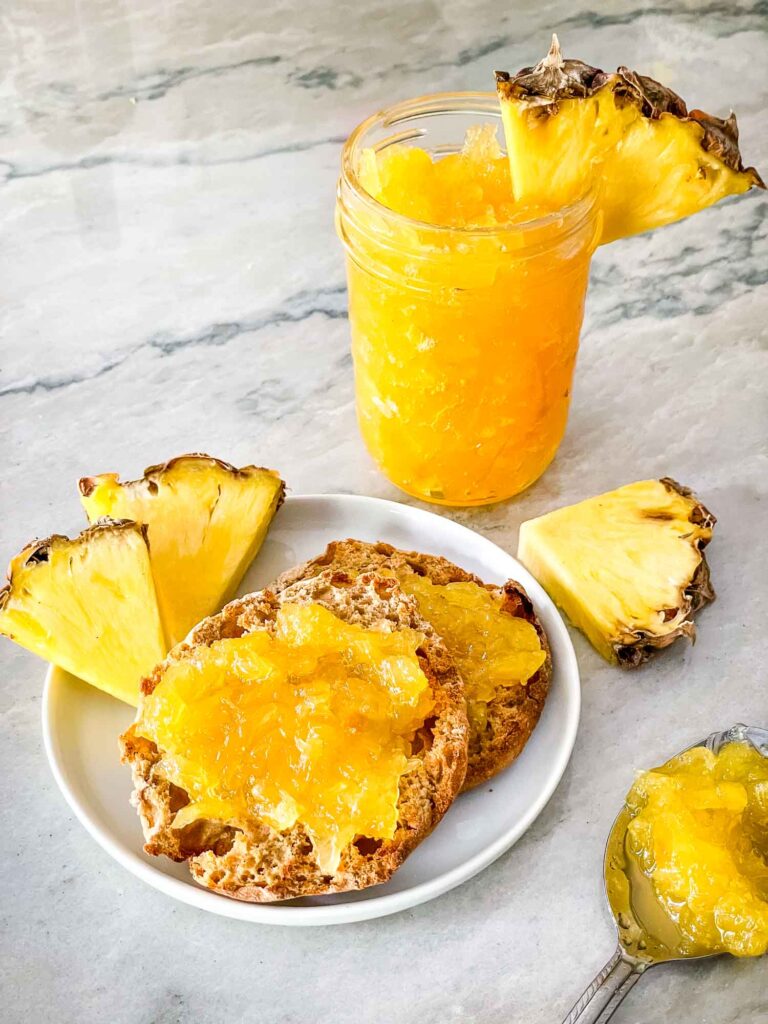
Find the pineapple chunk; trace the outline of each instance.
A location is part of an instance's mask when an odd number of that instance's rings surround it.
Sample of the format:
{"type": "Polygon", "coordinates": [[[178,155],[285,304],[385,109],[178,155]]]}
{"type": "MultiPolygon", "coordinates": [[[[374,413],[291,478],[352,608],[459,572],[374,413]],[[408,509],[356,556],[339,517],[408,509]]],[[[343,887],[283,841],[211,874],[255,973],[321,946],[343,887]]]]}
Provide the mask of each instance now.
{"type": "Polygon", "coordinates": [[[165,657],[166,649],[147,548],[145,528],[131,521],[108,521],[88,529],[72,540],[59,534],[30,544],[12,560],[8,573],[9,584],[0,591],[0,633],[78,677],[135,707],[138,703],[140,679],[165,657]]]}
{"type": "Polygon", "coordinates": [[[716,519],[696,498],[693,493],[670,479],[640,481],[521,524],[517,556],[603,657],[626,668],[635,667],[681,636],[696,638],[692,615],[715,598],[703,549],[711,539],[716,519]]]}
{"type": "Polygon", "coordinates": [[[677,221],[730,195],[765,186],[754,168],[743,168],[738,145],[738,130],[734,114],[724,121],[698,110],[688,111],[684,100],[660,83],[622,67],[611,75],[577,60],[564,60],[555,35],[549,54],[540,63],[513,76],[501,71],[496,74],[515,200],[558,208],[578,200],[595,181],[598,185],[603,222],[601,244],[677,221]]]}
{"type": "Polygon", "coordinates": [[[284,483],[275,471],[251,466],[240,469],[204,454],[189,454],[171,460],[163,465],[150,467],[139,480],[122,483],[114,472],[79,480],[82,504],[91,523],[105,516],[133,519],[147,525],[153,575],[166,634],[170,647],[181,641],[200,620],[215,612],[232,597],[243,576],[261,546],[270,523],[284,497],[284,483]]]}

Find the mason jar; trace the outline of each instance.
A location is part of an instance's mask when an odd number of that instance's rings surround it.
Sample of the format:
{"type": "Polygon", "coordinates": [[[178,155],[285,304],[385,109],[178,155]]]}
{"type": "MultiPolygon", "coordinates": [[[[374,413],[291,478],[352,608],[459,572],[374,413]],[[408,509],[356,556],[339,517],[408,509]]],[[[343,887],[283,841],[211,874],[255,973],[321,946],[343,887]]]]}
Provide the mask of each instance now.
{"type": "Polygon", "coordinates": [[[488,227],[460,228],[417,221],[383,206],[361,184],[361,161],[394,145],[423,147],[436,159],[461,150],[468,127],[501,123],[499,103],[494,93],[457,93],[426,96],[397,104],[367,119],[354,130],[343,149],[335,223],[345,250],[358,423],[366,446],[385,475],[403,491],[427,501],[456,506],[482,505],[508,498],[530,486],[552,461],[565,431],[591,258],[599,232],[599,216],[593,192],[568,206],[528,220],[523,210],[518,221],[488,227]]]}

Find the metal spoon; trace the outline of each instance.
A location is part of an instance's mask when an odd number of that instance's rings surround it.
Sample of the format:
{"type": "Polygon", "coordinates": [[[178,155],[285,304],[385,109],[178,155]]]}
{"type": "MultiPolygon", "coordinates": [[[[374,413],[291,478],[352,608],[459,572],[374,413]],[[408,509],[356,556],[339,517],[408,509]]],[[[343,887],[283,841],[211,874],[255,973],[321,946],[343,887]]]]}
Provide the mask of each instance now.
{"type": "MultiPolygon", "coordinates": [[[[647,878],[640,871],[625,873],[624,841],[630,816],[624,807],[614,821],[606,846],[604,861],[604,876],[606,897],[617,927],[618,943],[615,953],[586,989],[563,1020],[563,1024],[606,1024],[627,994],[648,968],[671,960],[702,959],[706,956],[683,955],[678,950],[678,935],[676,926],[657,903],[647,878]],[[635,916],[640,906],[643,923],[635,916]]],[[[768,758],[768,730],[738,724],[722,732],[713,733],[704,740],[689,747],[706,747],[716,753],[726,744],[732,742],[747,742],[768,758]]]]}

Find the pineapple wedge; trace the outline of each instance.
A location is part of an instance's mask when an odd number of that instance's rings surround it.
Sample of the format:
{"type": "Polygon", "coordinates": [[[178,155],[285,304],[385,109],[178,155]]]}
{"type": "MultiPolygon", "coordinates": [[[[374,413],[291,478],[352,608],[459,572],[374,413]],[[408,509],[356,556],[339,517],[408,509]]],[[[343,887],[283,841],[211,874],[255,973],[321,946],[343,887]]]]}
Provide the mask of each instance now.
{"type": "Polygon", "coordinates": [[[571,204],[585,193],[593,181],[599,183],[598,201],[603,217],[601,244],[680,220],[730,195],[765,186],[755,169],[742,167],[735,115],[723,121],[700,110],[688,111],[685,102],[674,92],[654,80],[622,67],[611,75],[578,60],[564,60],[555,35],[545,60],[514,75],[498,71],[496,75],[515,200],[552,208],[571,204]]]}
{"type": "Polygon", "coordinates": [[[134,707],[138,704],[140,679],[165,657],[166,649],[151,569],[145,528],[131,521],[108,521],[88,529],[72,540],[58,534],[30,544],[12,560],[8,573],[9,584],[0,591],[0,632],[24,647],[134,707]]]}
{"type": "Polygon", "coordinates": [[[267,529],[284,497],[284,485],[277,472],[249,465],[239,470],[227,463],[200,453],[177,457],[162,465],[149,467],[140,480],[121,483],[117,474],[111,473],[81,479],[79,483],[82,504],[91,523],[104,516],[129,518],[147,525],[152,569],[169,647],[179,643],[200,620],[217,611],[232,596],[266,536],[267,529]]]}
{"type": "Polygon", "coordinates": [[[692,615],[715,598],[703,550],[711,539],[716,519],[697,499],[693,493],[669,478],[637,482],[521,524],[517,556],[604,658],[625,668],[636,667],[681,636],[696,638],[692,615]]]}

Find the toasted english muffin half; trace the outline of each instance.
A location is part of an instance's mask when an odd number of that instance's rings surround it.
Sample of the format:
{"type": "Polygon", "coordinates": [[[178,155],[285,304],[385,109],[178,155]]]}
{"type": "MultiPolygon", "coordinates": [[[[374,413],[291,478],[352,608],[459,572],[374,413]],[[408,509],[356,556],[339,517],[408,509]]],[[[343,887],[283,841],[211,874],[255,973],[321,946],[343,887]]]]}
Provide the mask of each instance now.
{"type": "Polygon", "coordinates": [[[231,602],[217,615],[202,621],[142,683],[142,693],[151,695],[171,663],[193,658],[200,648],[226,638],[235,638],[259,630],[274,632],[277,613],[282,604],[321,604],[344,622],[386,632],[409,628],[425,634],[416,656],[431,688],[434,705],[429,717],[412,739],[409,770],[399,778],[397,827],[392,840],[358,836],[346,846],[334,874],[322,873],[309,833],[300,821],[282,832],[257,818],[240,827],[221,821],[197,820],[180,829],[173,829],[174,815],[189,802],[189,795],[162,775],[161,752],[152,741],[138,734],[135,723],[121,738],[122,759],[131,765],[135,787],[132,801],[139,811],[148,853],[188,862],[192,875],[201,885],[232,898],[253,902],[266,902],[359,889],[386,881],[419,843],[434,829],[460,790],[466,773],[468,728],[461,678],[441,639],[419,615],[416,602],[401,591],[396,580],[371,573],[357,576],[331,571],[284,588],[279,595],[265,590],[231,602]]]}
{"type": "MultiPolygon", "coordinates": [[[[483,722],[474,721],[470,714],[468,767],[463,789],[468,790],[486,781],[511,764],[521,753],[541,715],[549,689],[552,675],[552,659],[547,637],[525,590],[519,583],[510,580],[501,587],[486,584],[477,577],[440,556],[403,551],[381,542],[373,544],[352,539],[331,542],[321,555],[281,575],[272,587],[278,593],[318,574],[333,570],[353,575],[372,571],[398,574],[411,573],[427,578],[433,585],[441,586],[453,583],[472,583],[487,590],[500,601],[502,612],[530,623],[536,631],[545,657],[541,666],[531,677],[517,685],[500,686],[488,704],[483,722]]],[[[449,630],[443,628],[443,638],[449,653],[454,647],[449,630]]]]}

